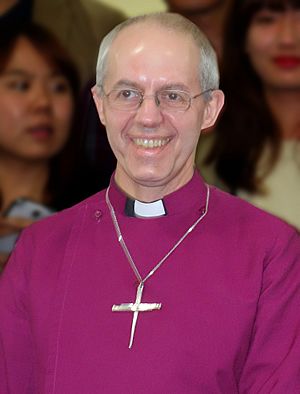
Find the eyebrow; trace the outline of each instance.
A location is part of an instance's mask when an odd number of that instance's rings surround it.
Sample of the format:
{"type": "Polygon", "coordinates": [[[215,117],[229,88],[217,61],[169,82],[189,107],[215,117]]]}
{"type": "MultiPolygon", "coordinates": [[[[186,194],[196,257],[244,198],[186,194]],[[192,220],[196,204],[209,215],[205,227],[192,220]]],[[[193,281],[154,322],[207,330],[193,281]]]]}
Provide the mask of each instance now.
{"type": "MultiPolygon", "coordinates": [[[[176,83],[170,82],[160,87],[159,90],[176,90],[188,92],[191,90],[184,84],[182,83],[176,83]]],[[[143,90],[141,86],[137,83],[133,81],[125,79],[120,79],[115,85],[114,83],[113,89],[116,89],[124,87],[132,87],[138,90],[143,90]]]]}
{"type": "Polygon", "coordinates": [[[189,92],[190,90],[185,84],[181,83],[169,83],[165,85],[164,85],[163,89],[166,90],[177,90],[182,91],[189,92]]]}
{"type": "Polygon", "coordinates": [[[142,89],[141,88],[139,84],[133,81],[131,81],[126,79],[122,79],[113,85],[113,89],[116,89],[124,87],[133,87],[137,89],[138,90],[142,89]]]}

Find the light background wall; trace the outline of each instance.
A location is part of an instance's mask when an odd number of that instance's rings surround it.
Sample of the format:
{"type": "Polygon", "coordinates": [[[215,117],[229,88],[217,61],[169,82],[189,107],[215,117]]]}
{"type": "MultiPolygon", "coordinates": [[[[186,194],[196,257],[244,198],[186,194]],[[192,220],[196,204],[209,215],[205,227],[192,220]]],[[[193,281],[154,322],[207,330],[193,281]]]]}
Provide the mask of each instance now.
{"type": "Polygon", "coordinates": [[[166,6],[163,0],[96,0],[98,1],[120,10],[124,12],[127,16],[134,16],[146,13],[153,12],[166,11],[166,6]]]}

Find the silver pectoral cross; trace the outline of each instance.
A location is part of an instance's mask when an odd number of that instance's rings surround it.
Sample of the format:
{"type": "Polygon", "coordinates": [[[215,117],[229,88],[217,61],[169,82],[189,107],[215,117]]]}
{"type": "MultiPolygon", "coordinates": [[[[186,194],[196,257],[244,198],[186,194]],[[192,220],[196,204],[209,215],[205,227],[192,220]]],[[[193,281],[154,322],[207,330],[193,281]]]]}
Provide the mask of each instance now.
{"type": "Polygon", "coordinates": [[[112,311],[115,312],[133,312],[133,318],[132,322],[130,339],[129,344],[129,348],[131,348],[133,343],[136,325],[139,312],[143,312],[157,310],[161,309],[161,303],[141,303],[142,296],[144,285],[143,281],[138,286],[137,290],[135,303],[125,303],[118,305],[113,305],[112,307],[112,311]]]}

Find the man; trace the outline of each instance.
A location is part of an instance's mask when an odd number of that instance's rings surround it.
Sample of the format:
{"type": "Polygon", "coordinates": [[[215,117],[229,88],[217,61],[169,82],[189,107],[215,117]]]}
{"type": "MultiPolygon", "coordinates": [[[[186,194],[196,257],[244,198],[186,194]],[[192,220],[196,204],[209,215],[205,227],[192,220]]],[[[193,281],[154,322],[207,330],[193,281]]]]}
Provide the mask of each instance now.
{"type": "Polygon", "coordinates": [[[234,197],[206,185],[194,170],[196,144],[202,129],[213,124],[223,104],[223,94],[219,89],[216,57],[210,45],[194,24],[179,15],[164,13],[134,18],[117,27],[104,40],[100,49],[97,70],[97,84],[93,92],[100,118],[107,128],[108,138],[117,159],[117,167],[108,189],[69,209],[25,230],[3,274],[0,285],[0,393],[27,393],[107,393],[300,393],[299,283],[300,279],[300,241],[296,232],[279,220],[234,197]]]}
{"type": "Polygon", "coordinates": [[[191,20],[194,23],[201,29],[210,40],[218,55],[219,61],[222,57],[223,39],[227,16],[230,10],[232,4],[232,0],[166,0],[169,10],[180,14],[191,20]]]}

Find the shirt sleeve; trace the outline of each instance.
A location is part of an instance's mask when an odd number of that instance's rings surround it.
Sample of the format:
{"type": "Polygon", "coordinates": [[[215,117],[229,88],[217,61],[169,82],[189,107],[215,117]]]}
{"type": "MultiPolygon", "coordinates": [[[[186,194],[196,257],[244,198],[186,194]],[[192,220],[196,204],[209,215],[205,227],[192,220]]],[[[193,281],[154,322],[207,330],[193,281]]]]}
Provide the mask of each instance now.
{"type": "Polygon", "coordinates": [[[300,394],[300,238],[298,233],[289,231],[278,235],[275,245],[270,252],[266,254],[260,296],[257,307],[257,311],[247,358],[243,370],[240,381],[239,390],[241,394],[249,393],[300,394]]]}
{"type": "Polygon", "coordinates": [[[35,393],[33,378],[33,349],[27,301],[28,295],[26,291],[28,284],[26,278],[26,268],[27,268],[29,252],[27,243],[20,239],[16,248],[6,266],[0,280],[0,393],[5,394],[35,393]]]}

